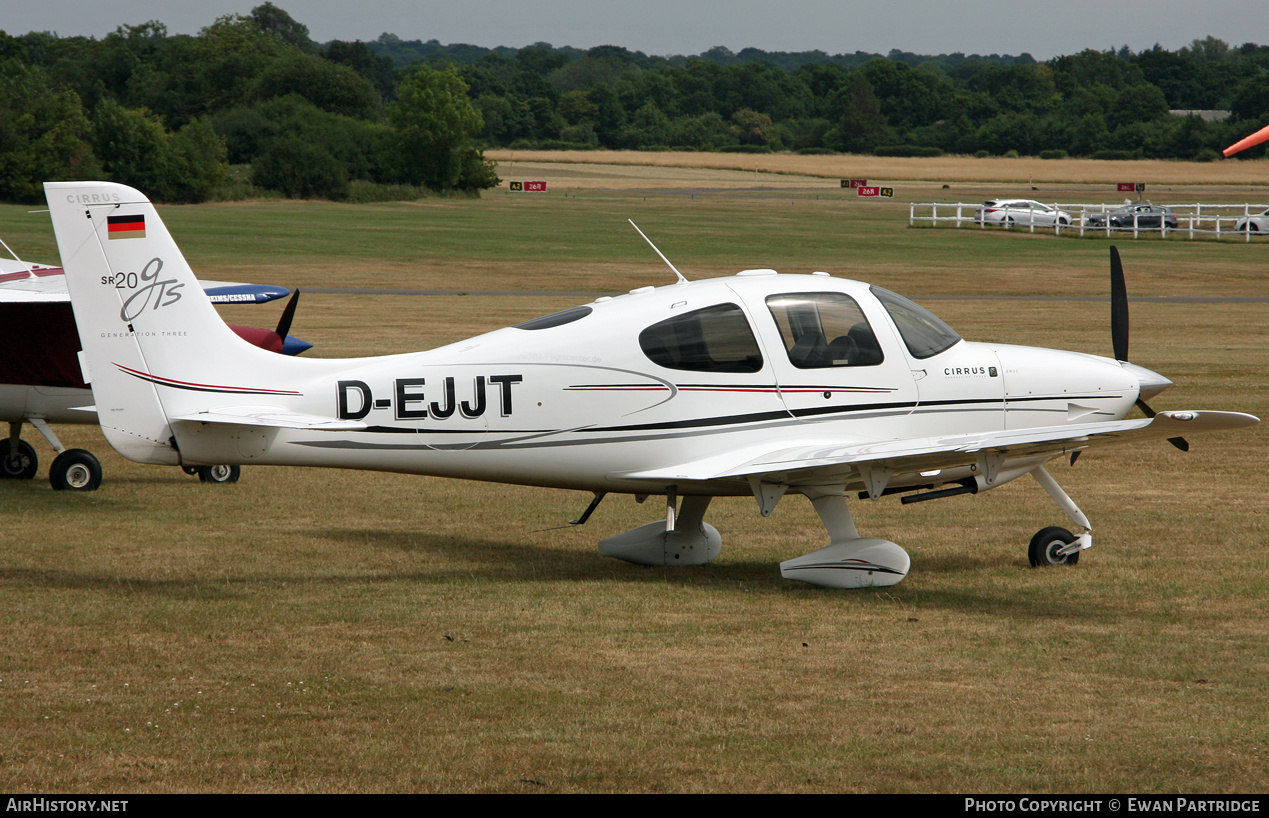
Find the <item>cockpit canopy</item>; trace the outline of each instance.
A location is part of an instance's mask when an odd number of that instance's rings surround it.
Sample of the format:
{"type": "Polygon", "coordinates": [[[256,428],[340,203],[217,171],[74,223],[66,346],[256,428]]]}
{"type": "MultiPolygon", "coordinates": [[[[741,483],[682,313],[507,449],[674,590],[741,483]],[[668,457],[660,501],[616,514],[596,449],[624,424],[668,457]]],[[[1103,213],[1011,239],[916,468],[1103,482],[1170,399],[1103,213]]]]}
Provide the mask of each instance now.
{"type": "MultiPolygon", "coordinates": [[[[887,358],[873,325],[879,314],[875,305],[863,310],[858,299],[866,297],[862,288],[853,295],[833,289],[770,294],[762,302],[771,316],[790,364],[800,369],[878,366],[887,358]]],[[[742,305],[728,301],[674,315],[649,325],[638,334],[639,347],[648,359],[663,368],[686,371],[724,373],[755,373],[764,369],[762,347],[742,305]]],[[[962,339],[954,330],[926,309],[901,296],[874,285],[868,290],[889,316],[913,359],[926,359],[947,350],[962,339]]],[[[549,329],[575,323],[595,312],[590,306],[580,306],[518,324],[517,329],[531,331],[549,329]]],[[[748,309],[761,309],[755,299],[748,309]]]]}

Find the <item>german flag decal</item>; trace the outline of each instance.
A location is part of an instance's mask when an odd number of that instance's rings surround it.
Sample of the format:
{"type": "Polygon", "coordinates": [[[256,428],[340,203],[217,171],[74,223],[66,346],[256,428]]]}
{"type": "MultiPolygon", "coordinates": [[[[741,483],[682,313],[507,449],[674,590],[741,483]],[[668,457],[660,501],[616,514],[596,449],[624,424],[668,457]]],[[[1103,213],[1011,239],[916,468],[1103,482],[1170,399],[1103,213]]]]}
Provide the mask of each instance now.
{"type": "Polygon", "coordinates": [[[145,228],[144,215],[121,215],[107,217],[108,239],[145,238],[145,228]]]}

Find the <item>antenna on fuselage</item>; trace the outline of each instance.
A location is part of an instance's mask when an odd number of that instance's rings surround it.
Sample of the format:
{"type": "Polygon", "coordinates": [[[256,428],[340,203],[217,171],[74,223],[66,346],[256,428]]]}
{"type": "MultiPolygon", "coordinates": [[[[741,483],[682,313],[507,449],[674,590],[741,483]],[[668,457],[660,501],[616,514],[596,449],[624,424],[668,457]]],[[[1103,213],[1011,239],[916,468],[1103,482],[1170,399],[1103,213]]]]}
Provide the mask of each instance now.
{"type": "Polygon", "coordinates": [[[689,283],[687,279],[674,266],[666,257],[632,220],[628,219],[629,222],[639,234],[676,275],[678,279],[678,284],[685,284],[689,283]]]}

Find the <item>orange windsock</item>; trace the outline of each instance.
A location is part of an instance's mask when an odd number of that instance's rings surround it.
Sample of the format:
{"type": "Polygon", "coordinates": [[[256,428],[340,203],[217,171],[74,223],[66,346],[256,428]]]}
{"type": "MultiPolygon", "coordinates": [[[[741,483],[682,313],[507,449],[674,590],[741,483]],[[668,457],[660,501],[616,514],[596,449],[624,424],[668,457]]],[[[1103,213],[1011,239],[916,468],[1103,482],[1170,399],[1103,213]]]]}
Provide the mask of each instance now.
{"type": "Polygon", "coordinates": [[[1269,126],[1267,126],[1237,142],[1223,151],[1223,155],[1228,157],[1235,153],[1257,145],[1269,139],[1269,126]]]}

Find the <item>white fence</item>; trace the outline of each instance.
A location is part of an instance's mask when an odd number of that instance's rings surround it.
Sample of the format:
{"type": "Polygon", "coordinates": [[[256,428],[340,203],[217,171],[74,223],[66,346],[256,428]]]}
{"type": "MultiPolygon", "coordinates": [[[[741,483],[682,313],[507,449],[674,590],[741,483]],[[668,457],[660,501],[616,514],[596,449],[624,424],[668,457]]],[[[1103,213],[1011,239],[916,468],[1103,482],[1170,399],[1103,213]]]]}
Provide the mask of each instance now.
{"type": "Polygon", "coordinates": [[[1177,235],[1187,238],[1213,237],[1217,239],[1232,238],[1249,242],[1255,236],[1269,236],[1269,232],[1259,232],[1249,217],[1259,216],[1269,208],[1268,204],[1164,204],[1177,219],[1177,226],[1141,226],[1135,213],[1132,224],[1111,227],[1109,216],[1097,225],[1089,225],[1089,217],[1109,213],[1125,205],[1121,204],[1043,203],[1070,216],[1069,224],[1053,223],[1052,216],[1033,210],[1025,214],[1016,210],[1009,221],[984,215],[984,203],[910,203],[910,226],[925,223],[934,226],[993,228],[1052,231],[1056,233],[1098,234],[1123,236],[1130,233],[1134,239],[1143,234],[1168,236],[1177,235]],[[1240,222],[1244,225],[1242,230],[1235,229],[1240,222]]]}

